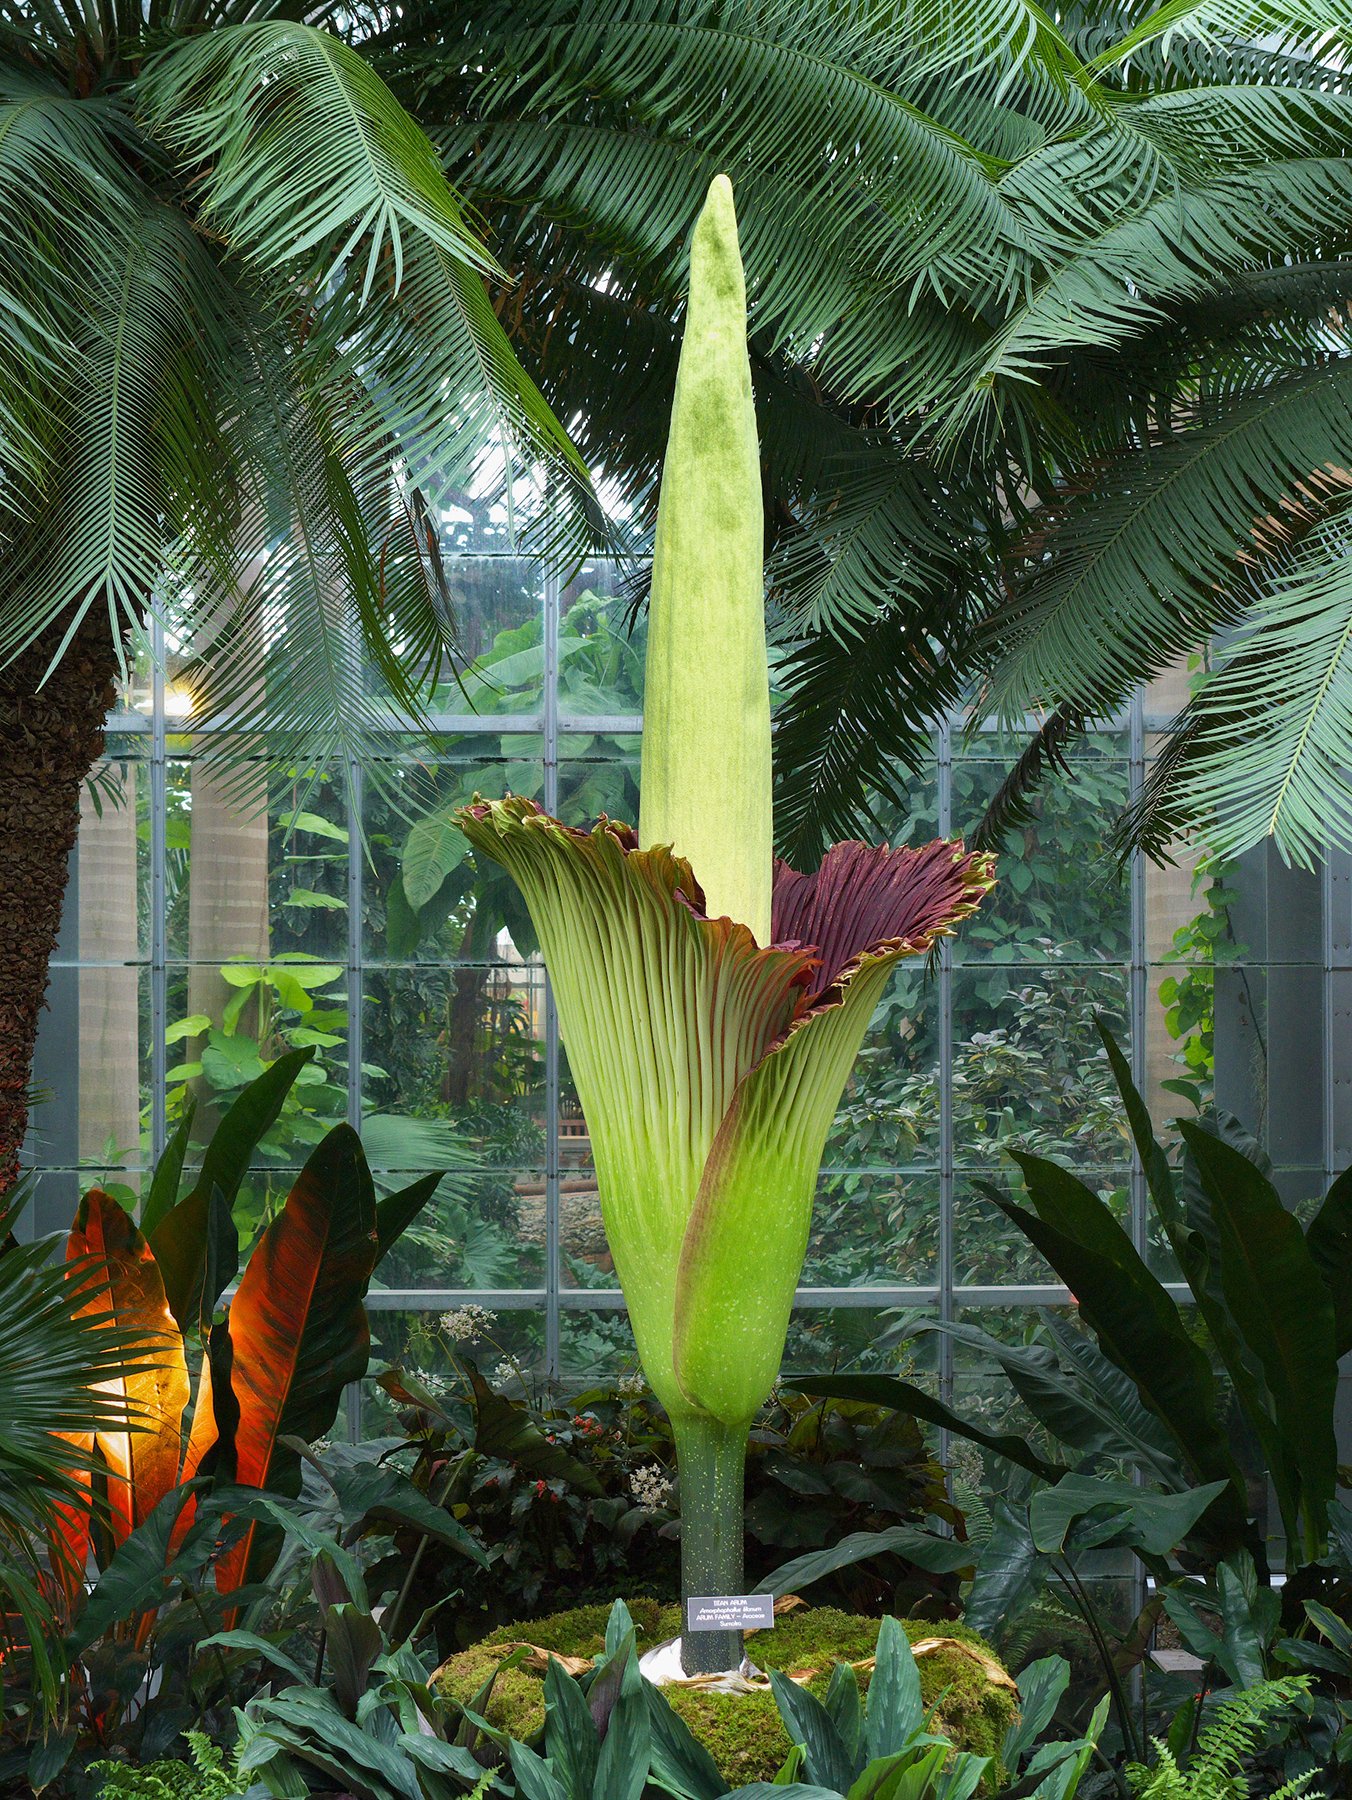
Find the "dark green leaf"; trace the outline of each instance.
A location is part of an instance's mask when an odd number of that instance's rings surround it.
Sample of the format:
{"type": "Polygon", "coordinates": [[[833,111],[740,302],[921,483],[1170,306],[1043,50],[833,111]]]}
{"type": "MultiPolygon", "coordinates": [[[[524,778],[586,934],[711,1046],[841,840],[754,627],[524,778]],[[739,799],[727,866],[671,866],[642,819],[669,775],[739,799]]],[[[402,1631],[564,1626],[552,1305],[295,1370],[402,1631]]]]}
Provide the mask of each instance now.
{"type": "Polygon", "coordinates": [[[155,1168],[151,1183],[141,1208],[140,1227],[145,1236],[150,1237],[177,1200],[179,1182],[197,1108],[196,1100],[189,1095],[181,1116],[155,1168]]]}
{"type": "Polygon", "coordinates": [[[913,1526],[895,1526],[877,1531],[850,1534],[830,1548],[793,1559],[762,1579],[762,1587],[777,1595],[797,1591],[838,1570],[884,1553],[896,1554],[931,1573],[948,1573],[970,1568],[975,1555],[972,1546],[932,1534],[913,1526]]]}
{"type": "Polygon", "coordinates": [[[1311,1258],[1328,1288],[1334,1309],[1335,1351],[1340,1358],[1352,1349],[1352,1171],[1351,1167],[1337,1177],[1329,1188],[1306,1234],[1306,1242],[1311,1258]]]}
{"type": "Polygon", "coordinates": [[[925,1713],[918,1670],[906,1635],[895,1618],[885,1617],[880,1627],[874,1673],[869,1686],[865,1722],[865,1747],[870,1760],[900,1752],[923,1725],[925,1713]]]}
{"type": "Polygon", "coordinates": [[[196,1183],[188,1195],[163,1216],[149,1240],[161,1270],[171,1311],[184,1333],[197,1324],[201,1311],[201,1294],[207,1249],[209,1207],[212,1191],[219,1188],[228,1209],[233,1207],[240,1185],[262,1137],[275,1121],[299,1073],[314,1056],[313,1047],[285,1053],[243,1091],[218,1125],[208,1145],[196,1183]]]}
{"type": "Polygon", "coordinates": [[[830,1716],[821,1702],[804,1687],[777,1670],[770,1670],[770,1679],[775,1701],[791,1743],[803,1745],[806,1761],[806,1771],[812,1779],[843,1792],[853,1778],[853,1762],[830,1716]]]}
{"type": "Polygon", "coordinates": [[[1007,1433],[994,1433],[966,1419],[916,1385],[897,1377],[843,1374],[786,1379],[783,1387],[822,1398],[860,1401],[892,1408],[948,1430],[1048,1480],[1055,1480],[1063,1467],[1040,1457],[1024,1439],[1007,1433]]]}
{"type": "Polygon", "coordinates": [[[1286,1529],[1295,1532],[1293,1501],[1298,1495],[1307,1530],[1324,1535],[1327,1505],[1335,1498],[1337,1455],[1333,1419],[1337,1379],[1333,1303],[1294,1216],[1287,1212],[1271,1183],[1244,1155],[1186,1121],[1179,1126],[1210,1198],[1220,1234],[1221,1277],[1232,1316],[1263,1369],[1284,1456],[1273,1476],[1283,1485],[1286,1529]]]}
{"type": "Polygon", "coordinates": [[[378,1247],[376,1261],[377,1266],[435,1193],[444,1178],[444,1171],[436,1171],[377,1201],[376,1214],[378,1247]]]}

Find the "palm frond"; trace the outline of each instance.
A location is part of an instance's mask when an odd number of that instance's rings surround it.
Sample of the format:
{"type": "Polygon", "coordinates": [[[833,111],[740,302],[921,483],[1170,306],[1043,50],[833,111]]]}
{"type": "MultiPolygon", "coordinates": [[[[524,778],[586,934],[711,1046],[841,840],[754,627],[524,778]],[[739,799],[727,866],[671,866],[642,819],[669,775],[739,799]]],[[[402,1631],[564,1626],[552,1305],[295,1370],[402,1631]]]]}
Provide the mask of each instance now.
{"type": "Polygon", "coordinates": [[[1086,729],[1084,717],[1066,708],[1057,708],[1039,728],[988,803],[971,839],[971,848],[983,851],[997,850],[1008,832],[1030,823],[1034,816],[1032,796],[1048,775],[1068,772],[1067,746],[1086,729]]]}
{"type": "Polygon", "coordinates": [[[133,197],[119,152],[128,133],[117,108],[100,101],[79,100],[0,69],[0,214],[6,222],[0,249],[0,495],[7,506],[31,506],[49,459],[55,405],[77,351],[93,289],[108,283],[125,254],[127,229],[133,224],[133,197]]]}
{"type": "Polygon", "coordinates": [[[122,1332],[82,1312],[106,1279],[98,1262],[64,1263],[53,1259],[65,1240],[49,1238],[10,1247],[0,1257],[0,1379],[6,1398],[5,1430],[0,1436],[0,1550],[19,1560],[27,1560],[26,1546],[48,1534],[61,1504],[78,1502],[87,1495],[76,1474],[90,1465],[76,1441],[96,1430],[127,1429],[127,1407],[120,1395],[120,1377],[154,1365],[155,1349],[139,1334],[122,1332]]]}
{"type": "Polygon", "coordinates": [[[1161,41],[1167,52],[1179,40],[1224,47],[1249,43],[1261,43],[1271,52],[1286,54],[1304,52],[1323,61],[1352,45],[1352,25],[1334,0],[1311,4],[1303,0],[1167,0],[1098,57],[1098,66],[1105,67],[1122,62],[1151,41],[1161,41]]]}
{"type": "MultiPolygon", "coordinates": [[[[756,325],[778,341],[811,339],[839,310],[839,270],[868,268],[876,285],[932,284],[940,288],[986,281],[1003,248],[1013,256],[1012,221],[991,181],[989,166],[959,136],[901,96],[891,76],[915,60],[915,42],[876,4],[846,15],[825,0],[579,0],[564,6],[539,1],[502,10],[475,37],[473,58],[486,71],[469,98],[454,96],[466,117],[440,134],[456,170],[473,146],[475,192],[544,206],[553,217],[584,218],[613,233],[643,218],[646,255],[665,258],[673,293],[683,278],[685,238],[696,197],[715,169],[727,169],[735,182],[756,325]],[[587,126],[611,127],[611,145],[605,157],[584,153],[587,126]]],[[[437,111],[436,74],[429,70],[428,110],[437,111]]]]}
{"type": "Polygon", "coordinates": [[[267,269],[303,270],[320,283],[339,273],[359,247],[364,257],[362,293],[371,293],[388,250],[394,289],[400,287],[408,242],[423,238],[469,268],[492,269],[492,259],[469,230],[428,139],[360,55],[338,37],[312,26],[275,18],[221,28],[166,50],[146,69],[139,86],[140,104],[151,126],[198,173],[201,215],[240,253],[267,269]]]}
{"type": "Polygon", "coordinates": [[[202,298],[215,279],[214,268],[183,214],[167,206],[150,206],[127,232],[119,265],[91,290],[88,312],[58,404],[45,509],[28,531],[16,534],[3,563],[9,598],[0,639],[0,656],[15,654],[57,619],[66,627],[61,649],[92,607],[107,610],[116,642],[139,627],[166,570],[178,488],[201,493],[220,483],[208,470],[209,418],[202,415],[200,376],[212,349],[212,334],[204,329],[202,298]]]}
{"type": "MultiPolygon", "coordinates": [[[[1222,274],[1266,263],[1271,257],[1337,254],[1352,232],[1352,162],[1341,156],[1279,162],[1224,175],[1185,194],[1165,190],[1132,216],[1106,222],[1101,230],[1091,231],[999,326],[946,405],[947,425],[951,432],[994,403],[997,394],[1038,380],[1073,345],[1115,351],[1161,319],[1168,302],[1201,298],[1222,274]]],[[[1065,184],[1060,179],[1039,195],[1038,206],[1056,210],[1065,184]]]]}
{"type": "Polygon", "coordinates": [[[218,28],[199,41],[178,45],[153,62],[142,83],[142,105],[169,143],[201,172],[201,216],[256,268],[280,272],[318,296],[333,354],[351,363],[379,396],[387,430],[416,483],[457,482],[494,443],[505,470],[541,465],[557,491],[551,521],[578,554],[593,540],[600,520],[581,460],[514,355],[480,279],[497,265],[469,227],[429,140],[366,62],[339,38],[307,25],[272,19],[218,28]]]}
{"type": "Polygon", "coordinates": [[[1263,585],[1251,614],[1201,682],[1183,717],[1169,755],[1155,771],[1134,826],[1157,849],[1162,830],[1200,832],[1217,854],[1236,855],[1271,836],[1284,860],[1305,868],[1317,868],[1330,849],[1352,849],[1352,539],[1346,510],[1303,541],[1287,569],[1263,585]]]}
{"type": "Polygon", "coordinates": [[[929,605],[900,603],[879,609],[871,620],[852,629],[807,637],[776,664],[775,683],[785,693],[775,715],[775,821],[778,852],[797,867],[812,867],[830,842],[879,830],[874,795],[902,805],[907,777],[924,771],[933,755],[933,720],[940,707],[956,704],[962,693],[961,612],[947,592],[933,596],[929,605]],[[946,655],[945,639],[959,639],[955,654],[946,655]]]}
{"type": "Polygon", "coordinates": [[[539,471],[550,481],[552,504],[538,515],[537,549],[562,564],[585,553],[604,534],[605,524],[581,457],[513,351],[478,274],[429,240],[408,245],[402,284],[392,304],[380,309],[335,307],[344,358],[360,374],[382,429],[367,431],[367,451],[389,463],[391,452],[397,453],[406,480],[432,495],[471,485],[486,462],[497,462],[503,483],[516,471],[539,471]]]}
{"type": "Polygon", "coordinates": [[[1347,466],[1352,437],[1352,361],[1336,361],[1271,383],[1153,450],[1125,457],[1101,471],[1098,485],[1067,504],[1028,547],[1031,573],[985,629],[985,645],[994,660],[991,699],[1004,716],[1015,716],[1040,704],[1064,704],[1089,716],[1111,711],[1136,684],[1202,644],[1213,631],[1242,617],[1245,602],[1235,586],[1247,567],[1276,553],[1289,536],[1352,484],[1347,466]]]}
{"type": "Polygon", "coordinates": [[[961,555],[947,511],[948,499],[936,473],[920,459],[897,458],[885,445],[862,438],[850,451],[814,470],[810,497],[796,514],[793,529],[785,532],[767,570],[770,594],[786,617],[788,629],[798,633],[859,631],[877,616],[880,596],[909,605],[958,588],[961,555]]]}
{"type": "Polygon", "coordinates": [[[328,357],[321,342],[299,340],[296,319],[278,315],[268,291],[240,296],[238,353],[228,373],[232,450],[243,484],[231,567],[225,578],[204,590],[193,582],[173,614],[191,660],[184,674],[198,717],[229,720],[233,733],[225,755],[348,769],[369,758],[374,738],[389,728],[393,711],[416,723],[446,650],[449,625],[426,586],[432,577],[424,564],[424,601],[410,605],[406,583],[419,579],[409,563],[418,550],[404,525],[393,546],[392,590],[401,616],[396,622],[382,573],[400,503],[392,465],[372,456],[370,445],[382,443],[381,423],[355,373],[328,357]],[[418,660],[404,661],[407,637],[416,640],[418,660]]]}

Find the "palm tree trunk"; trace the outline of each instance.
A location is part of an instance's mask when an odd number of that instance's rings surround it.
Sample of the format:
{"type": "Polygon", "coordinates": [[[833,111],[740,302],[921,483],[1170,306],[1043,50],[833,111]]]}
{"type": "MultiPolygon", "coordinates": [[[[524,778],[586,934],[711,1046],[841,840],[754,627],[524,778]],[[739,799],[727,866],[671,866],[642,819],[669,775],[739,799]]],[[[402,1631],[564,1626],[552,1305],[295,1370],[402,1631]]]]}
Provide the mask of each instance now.
{"type": "Polygon", "coordinates": [[[14,1184],[27,1122],[26,1098],[39,1019],[48,982],[48,964],[59,934],[70,852],[76,840],[82,782],[103,748],[105,716],[113,703],[117,656],[106,612],[94,608],[49,679],[39,686],[61,636],[52,630],[0,672],[0,952],[0,1196],[14,1184]]]}

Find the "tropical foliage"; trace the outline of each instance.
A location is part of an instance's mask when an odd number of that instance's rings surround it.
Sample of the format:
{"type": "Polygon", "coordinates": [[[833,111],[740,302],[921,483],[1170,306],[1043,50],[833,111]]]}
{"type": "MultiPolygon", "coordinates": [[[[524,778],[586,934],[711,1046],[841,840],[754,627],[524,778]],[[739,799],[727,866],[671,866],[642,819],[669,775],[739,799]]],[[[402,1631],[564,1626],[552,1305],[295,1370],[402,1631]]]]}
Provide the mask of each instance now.
{"type": "Polygon", "coordinates": [[[1324,824],[1347,840],[1347,722],[1339,682],[1349,617],[1340,543],[1350,447],[1346,302],[1352,286],[1346,23],[1324,8],[1223,3],[1030,6],[990,2],[852,8],[761,0],[544,0],[497,8],[424,0],[372,35],[372,54],[434,133],[456,178],[483,208],[521,296],[506,314],[523,356],[592,461],[643,511],[662,457],[662,405],[674,378],[688,221],[710,173],[731,173],[744,220],[771,577],[790,693],[778,726],[779,840],[798,857],[861,827],[872,794],[894,792],[935,711],[978,683],[987,703],[1018,722],[1033,705],[1055,709],[991,826],[1086,721],[1121,704],[1137,683],[1235,626],[1137,825],[1151,844],[1200,819],[1230,848],[1272,831],[1287,854],[1307,860],[1324,824]]]}
{"type": "Polygon", "coordinates": [[[194,656],[196,701],[246,730],[267,726],[274,747],[355,751],[391,697],[414,712],[445,661],[453,625],[443,605],[423,493],[463,477],[489,446],[578,473],[578,460],[509,349],[482,284],[497,266],[470,229],[431,145],[370,66],[319,17],[304,25],[241,2],[182,6],[151,20],[150,39],[112,6],[74,17],[54,6],[6,8],[0,33],[0,174],[11,220],[0,353],[0,556],[8,595],[0,651],[9,656],[56,623],[52,654],[98,617],[115,645],[144,631],[153,597],[179,650],[194,656]]]}
{"type": "MultiPolygon", "coordinates": [[[[306,1446],[331,1428],[346,1386],[365,1375],[371,1344],[363,1300],[376,1265],[440,1182],[435,1173],[378,1201],[357,1134],[339,1125],[318,1144],[240,1273],[240,1241],[232,1207],[252,1157],[311,1053],[303,1049],[279,1060],[246,1088],[221,1121],[185,1194],[179,1198],[189,1119],[184,1119],[150,1184],[138,1223],[113,1197],[96,1187],[84,1194],[67,1246],[69,1276],[41,1268],[48,1245],[10,1249],[0,1262],[0,1292],[12,1293],[24,1314],[9,1324],[19,1409],[8,1451],[6,1543],[24,1545],[36,1567],[32,1586],[61,1627],[36,1636],[38,1688],[47,1673],[41,1659],[61,1658],[51,1677],[64,1729],[46,1741],[70,1754],[77,1729],[97,1744],[128,1718],[147,1749],[169,1742],[206,1702],[182,1643],[184,1616],[231,1627],[276,1562],[287,1515],[277,1502],[300,1495],[306,1446]],[[55,1450],[53,1431],[74,1441],[55,1450]]],[[[423,1526],[482,1561],[482,1553],[452,1521],[397,1478],[381,1491],[386,1513],[420,1515],[423,1526]]]]}

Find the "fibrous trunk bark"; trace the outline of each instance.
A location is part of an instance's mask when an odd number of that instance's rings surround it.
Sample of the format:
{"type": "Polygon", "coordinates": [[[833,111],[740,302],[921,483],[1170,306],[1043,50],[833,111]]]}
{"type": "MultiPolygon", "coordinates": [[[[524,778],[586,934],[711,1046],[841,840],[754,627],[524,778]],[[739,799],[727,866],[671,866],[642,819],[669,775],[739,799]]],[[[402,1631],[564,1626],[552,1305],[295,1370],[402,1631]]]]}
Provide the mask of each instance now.
{"type": "Polygon", "coordinates": [[[15,1184],[27,1121],[27,1099],[34,1048],[48,981],[48,967],[59,933],[70,852],[76,840],[82,783],[103,749],[105,719],[113,701],[117,656],[106,612],[95,608],[46,682],[42,680],[61,637],[58,631],[48,633],[0,672],[0,962],[0,1196],[15,1184]]]}

